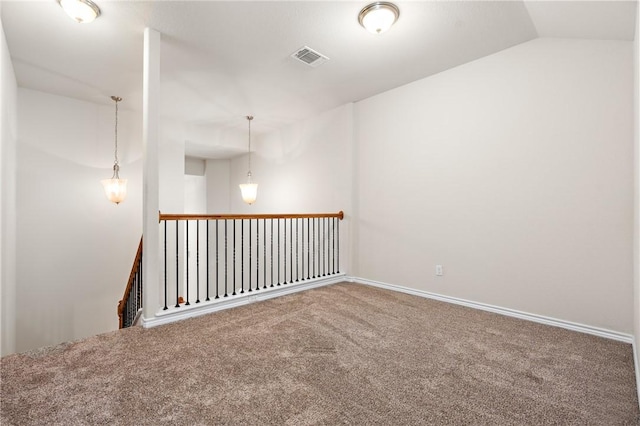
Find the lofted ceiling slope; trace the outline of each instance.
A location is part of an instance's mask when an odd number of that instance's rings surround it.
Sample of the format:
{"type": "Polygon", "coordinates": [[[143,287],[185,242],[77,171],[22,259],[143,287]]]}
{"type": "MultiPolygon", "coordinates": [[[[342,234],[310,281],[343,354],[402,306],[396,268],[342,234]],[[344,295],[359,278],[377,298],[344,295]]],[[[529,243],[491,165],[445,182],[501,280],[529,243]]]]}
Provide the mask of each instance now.
{"type": "Polygon", "coordinates": [[[97,103],[111,104],[110,95],[117,94],[126,99],[121,107],[140,111],[142,102],[142,49],[144,27],[151,27],[162,33],[161,73],[161,115],[182,127],[188,154],[207,158],[228,158],[244,151],[246,114],[255,115],[253,129],[256,134],[269,132],[288,124],[349,102],[354,102],[539,37],[634,40],[636,1],[570,2],[494,1],[397,1],[401,14],[396,26],[381,36],[372,35],[358,25],[357,14],[367,1],[97,1],[103,13],[93,24],[77,24],[68,18],[55,1],[4,1],[1,5],[2,21],[19,86],[97,103]],[[315,69],[289,57],[306,44],[331,59],[315,69]]]}

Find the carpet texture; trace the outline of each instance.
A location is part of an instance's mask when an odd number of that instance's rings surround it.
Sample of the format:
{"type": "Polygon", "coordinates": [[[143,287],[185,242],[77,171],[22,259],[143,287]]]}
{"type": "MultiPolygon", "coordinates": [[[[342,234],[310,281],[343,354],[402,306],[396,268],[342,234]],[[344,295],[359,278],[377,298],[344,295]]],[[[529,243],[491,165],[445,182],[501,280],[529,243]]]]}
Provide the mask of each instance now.
{"type": "Polygon", "coordinates": [[[1,425],[101,424],[144,425],[180,424],[189,425],[235,424],[330,425],[504,424],[557,425],[614,425],[637,424],[639,417],[631,346],[623,343],[386,290],[345,283],[312,290],[151,329],[135,327],[32,352],[7,356],[1,359],[1,425]]]}

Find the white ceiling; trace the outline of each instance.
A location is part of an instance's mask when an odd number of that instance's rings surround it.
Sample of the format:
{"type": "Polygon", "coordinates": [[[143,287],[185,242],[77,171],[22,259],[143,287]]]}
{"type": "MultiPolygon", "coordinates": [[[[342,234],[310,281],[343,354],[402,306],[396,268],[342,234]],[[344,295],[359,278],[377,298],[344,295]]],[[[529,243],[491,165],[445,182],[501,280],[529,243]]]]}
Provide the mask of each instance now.
{"type": "Polygon", "coordinates": [[[255,115],[251,130],[260,134],[346,103],[359,100],[539,37],[634,40],[636,1],[539,1],[396,1],[402,15],[390,31],[380,36],[370,34],[359,26],[356,15],[369,1],[116,1],[96,0],[103,13],[93,24],[78,24],[69,19],[55,0],[39,1],[1,1],[1,16],[19,86],[97,103],[112,104],[109,96],[116,94],[123,97],[122,109],[140,110],[142,102],[142,61],[143,29],[148,26],[162,32],[161,75],[161,114],[181,124],[188,155],[213,158],[228,158],[244,151],[247,114],[255,115]],[[293,60],[289,56],[306,44],[331,59],[316,69],[293,60]]]}

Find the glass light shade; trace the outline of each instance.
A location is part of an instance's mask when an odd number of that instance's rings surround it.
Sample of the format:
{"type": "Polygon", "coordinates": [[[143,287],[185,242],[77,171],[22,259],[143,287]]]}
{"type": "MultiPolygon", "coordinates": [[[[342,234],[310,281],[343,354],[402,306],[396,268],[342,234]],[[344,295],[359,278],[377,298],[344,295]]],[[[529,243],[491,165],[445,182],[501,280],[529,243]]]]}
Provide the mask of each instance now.
{"type": "Polygon", "coordinates": [[[126,196],[127,192],[126,187],[127,179],[122,179],[113,178],[101,180],[107,197],[111,202],[118,204],[124,200],[126,196]]]}
{"type": "Polygon", "coordinates": [[[257,195],[258,184],[254,183],[246,183],[239,185],[242,195],[243,201],[248,204],[252,204],[256,201],[257,195]]]}
{"type": "Polygon", "coordinates": [[[365,7],[361,12],[359,18],[360,24],[368,31],[374,34],[381,34],[390,29],[397,19],[399,15],[399,11],[396,6],[390,3],[382,2],[378,2],[365,7]]]}
{"type": "Polygon", "coordinates": [[[79,23],[89,23],[96,19],[100,14],[100,9],[96,4],[89,0],[59,0],[59,4],[68,15],[74,20],[79,23]]]}

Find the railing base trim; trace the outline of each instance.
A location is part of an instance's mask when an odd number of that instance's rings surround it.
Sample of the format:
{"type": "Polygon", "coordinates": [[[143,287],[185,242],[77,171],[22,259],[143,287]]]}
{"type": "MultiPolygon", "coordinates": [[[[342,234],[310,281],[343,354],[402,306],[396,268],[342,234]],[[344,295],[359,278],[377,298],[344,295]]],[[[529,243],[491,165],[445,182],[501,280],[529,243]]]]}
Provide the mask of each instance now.
{"type": "Polygon", "coordinates": [[[410,288],[397,285],[380,282],[358,277],[349,276],[346,281],[385,289],[463,306],[490,312],[547,325],[553,326],[622,342],[631,344],[634,340],[632,335],[625,333],[564,320],[530,313],[483,303],[468,300],[410,288]]]}
{"type": "Polygon", "coordinates": [[[131,326],[136,326],[140,325],[141,317],[142,319],[143,310],[141,307],[136,313],[136,314],[133,321],[132,322],[131,326]]]}
{"type": "Polygon", "coordinates": [[[219,299],[201,303],[197,305],[182,306],[179,310],[158,311],[153,318],[141,317],[140,323],[145,328],[150,328],[190,318],[199,316],[274,298],[329,285],[347,281],[345,273],[340,273],[327,278],[315,279],[308,282],[293,284],[287,284],[287,286],[262,288],[257,292],[240,294],[224,300],[219,299]]]}

